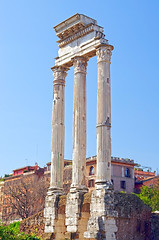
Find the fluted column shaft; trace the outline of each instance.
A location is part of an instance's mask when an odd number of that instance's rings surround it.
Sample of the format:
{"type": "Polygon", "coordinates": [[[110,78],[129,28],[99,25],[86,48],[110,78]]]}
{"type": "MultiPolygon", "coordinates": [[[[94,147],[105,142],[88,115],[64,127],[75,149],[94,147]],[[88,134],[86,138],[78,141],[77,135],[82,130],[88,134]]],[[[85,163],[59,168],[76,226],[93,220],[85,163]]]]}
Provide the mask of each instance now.
{"type": "Polygon", "coordinates": [[[106,182],[111,181],[111,131],[110,133],[111,125],[111,99],[110,76],[110,63],[111,55],[112,55],[111,51],[113,47],[109,45],[105,45],[98,47],[96,51],[98,66],[98,82],[97,105],[97,131],[96,129],[97,135],[97,163],[96,182],[96,186],[106,184],[106,182]]]}
{"type": "Polygon", "coordinates": [[[64,100],[65,96],[65,78],[67,74],[66,71],[69,69],[62,67],[56,67],[56,66],[52,68],[52,69],[54,77],[53,86],[54,84],[53,93],[53,99],[52,120],[52,134],[51,155],[51,175],[50,188],[54,190],[54,191],[58,191],[62,189],[63,187],[63,179],[64,159],[64,137],[65,133],[64,116],[64,112],[65,104],[64,100]]]}
{"type": "Polygon", "coordinates": [[[73,118],[73,151],[72,180],[71,191],[73,192],[74,190],[81,189],[85,188],[85,184],[86,164],[86,74],[87,60],[83,57],[76,57],[73,59],[74,71],[74,97],[73,118]]]}

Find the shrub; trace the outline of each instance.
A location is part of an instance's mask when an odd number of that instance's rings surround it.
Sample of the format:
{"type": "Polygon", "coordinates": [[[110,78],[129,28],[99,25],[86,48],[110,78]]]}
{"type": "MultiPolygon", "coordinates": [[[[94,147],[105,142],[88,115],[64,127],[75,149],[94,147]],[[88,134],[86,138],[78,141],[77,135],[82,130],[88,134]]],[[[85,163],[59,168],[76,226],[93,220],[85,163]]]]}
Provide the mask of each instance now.
{"type": "Polygon", "coordinates": [[[19,228],[20,222],[16,222],[11,224],[7,226],[6,226],[2,224],[0,224],[0,239],[3,240],[40,240],[41,238],[36,236],[33,234],[24,234],[23,232],[19,232],[19,228]]]}

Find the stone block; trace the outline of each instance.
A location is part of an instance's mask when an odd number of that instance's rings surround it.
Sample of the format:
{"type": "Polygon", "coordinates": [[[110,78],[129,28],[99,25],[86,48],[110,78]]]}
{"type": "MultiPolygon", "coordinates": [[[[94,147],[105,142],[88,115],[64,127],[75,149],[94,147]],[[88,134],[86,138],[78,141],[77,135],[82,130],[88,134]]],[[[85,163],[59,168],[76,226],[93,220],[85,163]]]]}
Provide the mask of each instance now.
{"type": "Polygon", "coordinates": [[[67,225],[67,230],[68,232],[73,233],[77,232],[77,226],[74,225],[70,226],[72,225],[67,225]]]}

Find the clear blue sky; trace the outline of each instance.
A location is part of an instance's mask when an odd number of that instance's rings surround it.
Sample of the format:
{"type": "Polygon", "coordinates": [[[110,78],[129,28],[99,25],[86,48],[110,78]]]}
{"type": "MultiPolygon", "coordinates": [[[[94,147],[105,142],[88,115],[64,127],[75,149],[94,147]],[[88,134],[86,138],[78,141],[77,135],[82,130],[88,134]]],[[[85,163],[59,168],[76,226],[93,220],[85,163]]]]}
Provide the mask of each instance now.
{"type": "MultiPolygon", "coordinates": [[[[51,158],[51,126],[52,104],[52,85],[53,77],[50,69],[54,64],[54,58],[58,53],[57,37],[52,27],[76,13],[81,13],[96,19],[99,25],[103,26],[106,37],[114,47],[111,68],[112,92],[112,156],[131,158],[142,165],[152,167],[155,171],[159,166],[159,46],[159,0],[152,0],[114,0],[110,1],[106,0],[97,1],[89,0],[81,1],[65,0],[60,1],[46,0],[16,0],[12,1],[6,0],[0,0],[0,177],[7,173],[11,173],[13,169],[28,165],[33,165],[36,161],[42,168],[51,158]]],[[[97,69],[96,58],[89,60],[87,79],[87,156],[96,155],[96,125],[97,69]]],[[[65,158],[72,159],[72,134],[73,102],[73,67],[69,72],[66,81],[66,108],[65,121],[66,125],[65,158]]]]}

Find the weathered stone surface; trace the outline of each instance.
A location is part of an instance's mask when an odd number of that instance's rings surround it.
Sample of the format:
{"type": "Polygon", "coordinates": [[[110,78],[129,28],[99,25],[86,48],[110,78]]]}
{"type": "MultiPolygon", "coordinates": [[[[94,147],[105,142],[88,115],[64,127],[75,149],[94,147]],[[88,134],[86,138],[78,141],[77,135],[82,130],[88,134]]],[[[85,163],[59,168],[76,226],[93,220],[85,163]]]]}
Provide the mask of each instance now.
{"type": "Polygon", "coordinates": [[[77,56],[86,57],[90,58],[96,55],[96,47],[102,44],[108,44],[108,41],[104,38],[105,36],[103,33],[103,28],[97,25],[97,21],[93,19],[86,16],[78,13],[61,23],[54,27],[55,30],[57,35],[60,39],[58,42],[59,43],[59,47],[58,56],[56,59],[55,64],[56,66],[60,66],[64,65],[69,67],[73,65],[72,58],[76,57],[77,56]]]}
{"type": "Polygon", "coordinates": [[[66,211],[66,221],[65,223],[67,227],[67,232],[71,232],[73,233],[77,232],[78,228],[78,225],[79,219],[81,216],[81,208],[83,200],[83,193],[79,192],[71,192],[67,194],[66,211]]]}
{"type": "Polygon", "coordinates": [[[151,219],[151,240],[159,240],[159,213],[153,213],[151,219]]]}
{"type": "Polygon", "coordinates": [[[136,196],[132,194],[116,193],[114,195],[115,205],[115,209],[118,213],[118,217],[116,220],[118,230],[116,234],[117,240],[123,239],[126,240],[126,239],[133,240],[150,240],[151,224],[151,208],[143,203],[143,201],[141,200],[136,196]]]}
{"type": "Polygon", "coordinates": [[[95,181],[96,186],[95,190],[92,192],[90,210],[90,217],[88,223],[87,230],[84,234],[84,238],[95,238],[109,240],[109,239],[116,240],[116,233],[118,229],[116,225],[115,219],[117,216],[117,212],[114,208],[114,192],[111,181],[111,137],[110,133],[111,123],[111,100],[110,91],[111,93],[110,84],[110,61],[113,47],[109,45],[102,45],[96,49],[98,68],[98,84],[97,107],[97,154],[96,183],[95,181]]]}
{"type": "Polygon", "coordinates": [[[113,47],[109,45],[103,45],[98,48],[96,52],[97,56],[98,68],[98,83],[97,106],[97,159],[96,180],[96,184],[101,184],[105,185],[106,181],[111,181],[111,135],[110,131],[111,127],[111,99],[110,76],[110,64],[111,54],[112,56],[111,50],[113,50],[113,47]]]}
{"type": "Polygon", "coordinates": [[[64,159],[64,135],[65,131],[64,120],[64,110],[65,106],[64,102],[65,94],[65,78],[67,74],[66,72],[69,68],[60,67],[56,67],[56,66],[52,68],[54,76],[54,82],[53,80],[54,86],[53,91],[54,91],[53,96],[53,100],[52,121],[52,134],[51,155],[51,177],[50,186],[52,189],[56,189],[56,191],[61,190],[63,187],[63,179],[64,159]]]}
{"type": "Polygon", "coordinates": [[[82,57],[76,57],[73,59],[74,69],[74,97],[73,118],[73,150],[72,171],[72,179],[71,190],[69,191],[75,191],[81,189],[86,189],[85,183],[86,171],[86,75],[87,59],[82,57]]]}
{"type": "Polygon", "coordinates": [[[20,222],[20,231],[25,232],[27,234],[34,233],[38,235],[38,236],[42,236],[44,232],[45,224],[45,220],[44,216],[43,211],[40,212],[20,222]]]}
{"type": "MultiPolygon", "coordinates": [[[[114,219],[116,219],[116,223],[118,230],[116,234],[116,240],[158,240],[158,234],[159,228],[158,221],[155,217],[152,221],[151,218],[151,209],[142,202],[139,198],[132,194],[115,193],[114,196],[115,205],[115,209],[118,213],[118,217],[114,219]],[[151,224],[153,224],[152,229],[152,234],[151,231],[151,224]],[[149,236],[151,232],[151,237],[149,236]],[[154,221],[154,223],[151,222],[154,221]]],[[[68,233],[65,224],[65,216],[66,196],[59,196],[58,213],[57,217],[55,220],[55,230],[54,235],[50,234],[56,240],[72,239],[76,239],[76,234],[71,236],[71,233],[68,233]]],[[[42,211],[41,213],[35,215],[21,222],[20,227],[21,231],[28,233],[35,233],[38,235],[42,236],[42,239],[46,239],[43,237],[44,227],[44,219],[42,211]]],[[[78,221],[78,232],[79,240],[84,240],[84,234],[87,230],[87,225],[90,215],[89,211],[90,209],[91,196],[90,193],[86,193],[81,207],[81,215],[78,221]]],[[[112,219],[108,218],[110,224],[112,227],[112,219]]],[[[100,238],[88,238],[94,240],[100,238]]]]}
{"type": "Polygon", "coordinates": [[[55,229],[55,219],[57,218],[58,208],[59,196],[60,195],[54,194],[54,192],[48,191],[45,202],[44,216],[45,218],[45,233],[54,233],[55,229]]]}
{"type": "Polygon", "coordinates": [[[53,99],[52,122],[52,134],[51,157],[51,174],[50,187],[47,194],[46,198],[45,203],[44,215],[46,219],[45,224],[45,232],[48,233],[54,233],[55,217],[56,219],[58,205],[59,197],[63,192],[63,180],[64,158],[64,134],[65,130],[64,121],[64,111],[65,103],[64,105],[65,89],[65,78],[67,74],[66,71],[69,69],[65,67],[58,67],[56,66],[52,68],[54,76],[54,90],[53,99]]]}
{"type": "Polygon", "coordinates": [[[117,211],[115,211],[114,206],[114,191],[111,189],[106,189],[102,188],[100,189],[96,189],[92,191],[91,201],[90,208],[90,216],[87,227],[87,231],[84,233],[84,237],[87,238],[108,239],[116,240],[115,233],[117,232],[118,228],[117,228],[115,219],[118,215],[117,211]]]}

